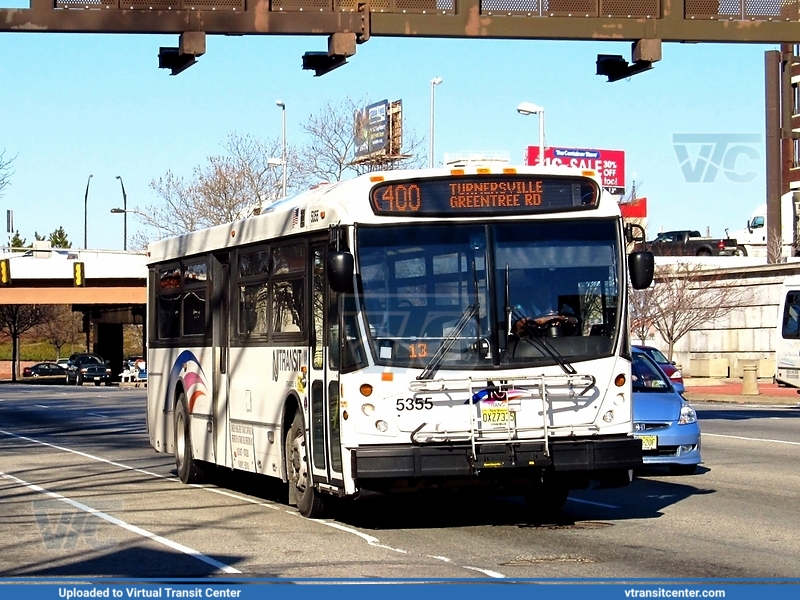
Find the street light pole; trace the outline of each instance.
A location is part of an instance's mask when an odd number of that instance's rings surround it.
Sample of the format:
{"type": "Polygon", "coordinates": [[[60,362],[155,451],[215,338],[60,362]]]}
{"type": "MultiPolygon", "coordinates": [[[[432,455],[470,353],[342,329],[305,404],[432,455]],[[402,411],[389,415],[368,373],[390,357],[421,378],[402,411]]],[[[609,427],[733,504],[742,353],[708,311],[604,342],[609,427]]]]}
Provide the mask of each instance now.
{"type": "Polygon", "coordinates": [[[541,166],[545,164],[545,157],[544,153],[545,149],[544,138],[544,108],[535,104],[528,102],[523,102],[518,105],[517,110],[520,114],[525,115],[537,114],[539,118],[539,151],[538,162],[541,166]]]}
{"type": "Polygon", "coordinates": [[[88,223],[88,194],[90,181],[93,176],[91,173],[88,177],[86,186],[85,195],[85,200],[84,223],[84,249],[88,249],[88,231],[87,227],[88,223]]]}
{"type": "Polygon", "coordinates": [[[282,189],[282,194],[285,199],[287,193],[287,152],[286,129],[286,108],[285,103],[281,100],[276,101],[276,105],[280,107],[282,111],[282,154],[283,166],[282,189]]]}
{"type": "Polygon", "coordinates": [[[436,86],[442,83],[443,79],[440,77],[436,77],[431,80],[430,99],[430,137],[429,160],[429,167],[434,168],[434,148],[435,122],[434,109],[435,103],[434,99],[435,95],[434,91],[436,86]]]}
{"type": "Polygon", "coordinates": [[[127,197],[123,181],[120,175],[115,177],[120,181],[123,197],[123,207],[124,215],[123,213],[124,227],[124,241],[123,250],[127,252],[127,197]]]}

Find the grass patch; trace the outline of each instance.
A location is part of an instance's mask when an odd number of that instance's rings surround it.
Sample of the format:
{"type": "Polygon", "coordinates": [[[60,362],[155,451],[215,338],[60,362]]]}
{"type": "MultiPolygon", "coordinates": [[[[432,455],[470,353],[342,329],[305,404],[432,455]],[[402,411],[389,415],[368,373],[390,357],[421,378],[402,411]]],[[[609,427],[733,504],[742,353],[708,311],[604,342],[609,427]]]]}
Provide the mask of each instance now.
{"type": "MultiPolygon", "coordinates": [[[[46,361],[54,361],[57,359],[55,348],[47,342],[31,342],[27,343],[23,342],[20,349],[21,360],[26,361],[35,361],[39,362],[46,361]]],[[[11,360],[12,356],[12,345],[10,341],[0,342],[0,360],[11,360]]],[[[62,348],[62,358],[69,356],[69,348],[62,348]]]]}

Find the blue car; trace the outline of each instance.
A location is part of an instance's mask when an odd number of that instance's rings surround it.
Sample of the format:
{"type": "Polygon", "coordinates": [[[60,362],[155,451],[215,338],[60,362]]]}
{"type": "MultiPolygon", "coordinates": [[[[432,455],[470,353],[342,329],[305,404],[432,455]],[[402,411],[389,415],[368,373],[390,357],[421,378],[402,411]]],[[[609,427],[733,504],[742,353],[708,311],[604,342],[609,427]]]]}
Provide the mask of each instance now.
{"type": "Polygon", "coordinates": [[[672,382],[649,356],[641,350],[633,348],[632,376],[634,436],[642,440],[644,466],[664,465],[668,467],[673,475],[687,475],[694,474],[698,465],[701,461],[701,433],[697,418],[696,412],[682,396],[683,386],[672,382]]]}

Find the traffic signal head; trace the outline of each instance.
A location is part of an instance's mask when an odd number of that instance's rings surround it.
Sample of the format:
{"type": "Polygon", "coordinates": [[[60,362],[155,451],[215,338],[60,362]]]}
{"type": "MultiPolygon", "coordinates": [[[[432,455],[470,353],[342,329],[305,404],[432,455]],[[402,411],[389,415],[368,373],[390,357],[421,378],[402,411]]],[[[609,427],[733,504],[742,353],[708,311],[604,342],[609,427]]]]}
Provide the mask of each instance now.
{"type": "Polygon", "coordinates": [[[9,259],[2,259],[0,262],[0,284],[5,285],[10,285],[11,281],[10,268],[10,263],[9,259]]]}
{"type": "Polygon", "coordinates": [[[85,266],[83,262],[75,262],[73,265],[73,281],[75,286],[81,287],[85,287],[85,266]]]}

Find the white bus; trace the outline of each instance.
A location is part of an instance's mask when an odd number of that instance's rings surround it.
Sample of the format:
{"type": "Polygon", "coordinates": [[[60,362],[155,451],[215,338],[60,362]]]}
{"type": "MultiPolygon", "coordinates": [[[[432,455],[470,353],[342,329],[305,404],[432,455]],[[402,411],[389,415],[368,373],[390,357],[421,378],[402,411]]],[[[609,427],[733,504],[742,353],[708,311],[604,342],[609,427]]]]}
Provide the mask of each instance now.
{"type": "Polygon", "coordinates": [[[776,382],[800,388],[800,276],[786,277],[782,286],[778,311],[776,343],[776,382]]]}
{"type": "MultiPolygon", "coordinates": [[[[280,478],[289,484],[289,500],[304,516],[317,517],[331,497],[353,498],[363,490],[393,492],[452,487],[480,486],[523,493],[533,506],[559,510],[571,490],[596,478],[627,482],[630,470],[641,464],[641,442],[632,436],[630,346],[628,338],[626,240],[618,206],[600,187],[596,172],[553,168],[466,168],[379,172],[320,187],[273,204],[257,216],[150,244],[148,291],[148,432],[155,450],[174,454],[181,481],[198,481],[209,464],[280,478]],[[528,314],[523,282],[552,290],[558,305],[546,314],[528,314]]],[[[652,254],[636,251],[627,258],[635,286],[646,287],[652,279],[652,254]]]]}

